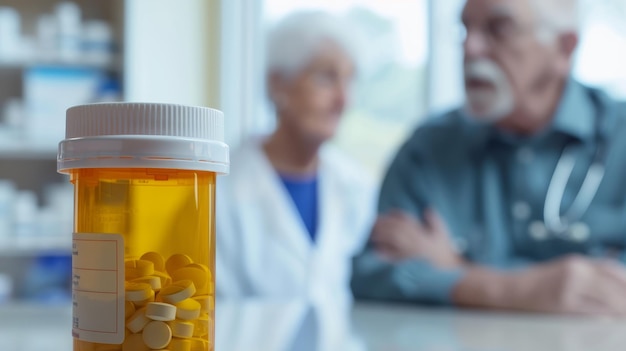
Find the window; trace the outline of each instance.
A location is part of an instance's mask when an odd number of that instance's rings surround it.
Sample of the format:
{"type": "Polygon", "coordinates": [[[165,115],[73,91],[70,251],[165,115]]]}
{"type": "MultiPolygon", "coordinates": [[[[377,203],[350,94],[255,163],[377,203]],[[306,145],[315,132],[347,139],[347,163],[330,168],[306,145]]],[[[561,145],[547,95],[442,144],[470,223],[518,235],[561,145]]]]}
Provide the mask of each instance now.
{"type": "Polygon", "coordinates": [[[574,75],[582,81],[588,84],[604,88],[609,93],[617,98],[626,99],[626,67],[623,62],[626,57],[626,16],[626,0],[581,0],[582,28],[578,55],[574,71],[574,75]]]}

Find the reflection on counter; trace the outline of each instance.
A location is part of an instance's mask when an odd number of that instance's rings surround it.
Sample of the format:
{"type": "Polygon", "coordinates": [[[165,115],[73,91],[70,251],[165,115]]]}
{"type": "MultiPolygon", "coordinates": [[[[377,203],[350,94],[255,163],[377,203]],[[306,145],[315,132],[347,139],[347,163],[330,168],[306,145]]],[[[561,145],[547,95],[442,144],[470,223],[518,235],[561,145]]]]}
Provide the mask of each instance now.
{"type": "Polygon", "coordinates": [[[475,351],[481,350],[520,351],[622,351],[626,342],[626,319],[604,319],[574,316],[543,315],[539,314],[471,311],[461,309],[427,308],[408,305],[377,305],[357,304],[352,314],[353,328],[366,344],[369,351],[412,351],[416,350],[475,351]]]}
{"type": "MultiPolygon", "coordinates": [[[[622,351],[626,342],[626,320],[615,320],[529,314],[479,312],[440,308],[427,308],[410,305],[398,305],[359,303],[350,309],[330,303],[311,305],[304,301],[218,300],[216,304],[216,351],[225,351],[445,351],[622,351]]],[[[71,349],[71,309],[69,303],[61,305],[10,305],[0,308],[0,350],[39,351],[66,351],[71,349]]]]}
{"type": "Polygon", "coordinates": [[[72,351],[71,322],[71,314],[70,303],[61,305],[17,304],[12,304],[0,307],[0,350],[5,351],[72,351]]]}
{"type": "Polygon", "coordinates": [[[349,306],[328,301],[318,302],[267,300],[227,300],[222,299],[217,301],[216,316],[216,350],[241,351],[257,350],[270,351],[366,351],[365,347],[354,335],[351,329],[350,312],[349,306]]]}
{"type": "Polygon", "coordinates": [[[405,304],[375,304],[359,302],[347,309],[329,301],[320,304],[316,303],[268,301],[258,300],[238,301],[218,300],[216,312],[216,350],[243,351],[253,350],[276,351],[481,351],[494,350],[509,351],[622,351],[626,342],[626,320],[590,318],[520,313],[489,312],[447,308],[427,307],[405,304]]]}

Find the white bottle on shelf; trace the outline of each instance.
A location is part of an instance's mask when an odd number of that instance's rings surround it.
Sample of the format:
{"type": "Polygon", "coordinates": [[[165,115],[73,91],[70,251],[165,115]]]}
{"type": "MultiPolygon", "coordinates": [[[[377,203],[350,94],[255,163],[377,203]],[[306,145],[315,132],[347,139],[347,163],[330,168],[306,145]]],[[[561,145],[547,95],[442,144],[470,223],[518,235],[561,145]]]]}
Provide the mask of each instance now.
{"type": "Polygon", "coordinates": [[[13,281],[10,275],[0,273],[0,305],[4,304],[9,302],[12,296],[13,290],[13,281]]]}
{"type": "Polygon", "coordinates": [[[70,241],[73,228],[73,188],[69,182],[61,184],[57,183],[47,185],[44,189],[44,205],[40,211],[40,220],[39,224],[41,235],[46,237],[50,241],[51,245],[62,248],[66,241],[68,249],[71,243],[70,241]]]}
{"type": "Polygon", "coordinates": [[[38,213],[38,207],[36,194],[32,191],[28,190],[22,190],[17,192],[14,208],[14,223],[15,244],[20,247],[29,248],[36,246],[38,242],[36,237],[36,233],[38,213]]]}
{"type": "Polygon", "coordinates": [[[82,33],[82,48],[84,57],[87,62],[97,64],[106,65],[112,62],[114,50],[114,45],[113,30],[110,24],[101,20],[89,20],[84,22],[82,33]]]}
{"type": "MultiPolygon", "coordinates": [[[[9,98],[5,103],[2,109],[2,124],[9,137],[6,138],[7,142],[13,144],[22,140],[24,135],[23,116],[23,111],[24,109],[22,100],[17,98],[9,98]]],[[[0,143],[0,146],[7,146],[3,143],[0,143]]]]}
{"type": "Polygon", "coordinates": [[[14,205],[16,191],[14,183],[10,180],[0,179],[0,247],[6,247],[11,244],[13,229],[14,205]]]}
{"type": "Polygon", "coordinates": [[[21,18],[19,12],[12,8],[3,6],[0,6],[0,61],[15,61],[20,59],[21,50],[21,18]]]}
{"type": "Polygon", "coordinates": [[[67,61],[74,62],[80,59],[81,24],[81,9],[76,3],[67,1],[57,4],[55,8],[55,14],[57,19],[58,29],[58,46],[59,58],[63,61],[67,61]]]}
{"type": "Polygon", "coordinates": [[[56,59],[58,55],[58,43],[57,39],[59,36],[58,23],[56,17],[50,14],[43,14],[38,16],[36,24],[36,56],[38,61],[50,61],[56,59]]]}

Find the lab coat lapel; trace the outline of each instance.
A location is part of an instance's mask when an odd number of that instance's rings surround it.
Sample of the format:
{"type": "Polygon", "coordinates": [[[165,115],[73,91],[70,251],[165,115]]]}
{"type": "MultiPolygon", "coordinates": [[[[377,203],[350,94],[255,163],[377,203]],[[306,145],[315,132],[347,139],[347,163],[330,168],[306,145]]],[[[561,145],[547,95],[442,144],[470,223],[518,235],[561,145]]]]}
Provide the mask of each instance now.
{"type": "Polygon", "coordinates": [[[334,227],[338,223],[337,216],[340,216],[341,209],[338,205],[339,201],[333,201],[333,196],[337,196],[338,193],[334,190],[334,179],[328,175],[323,164],[320,167],[319,185],[318,194],[319,198],[318,221],[317,244],[318,250],[318,254],[323,254],[327,246],[332,245],[332,233],[336,234],[340,232],[334,227]]]}
{"type": "Polygon", "coordinates": [[[341,205],[346,202],[337,199],[338,196],[342,196],[342,190],[337,178],[327,164],[322,162],[320,166],[319,175],[319,209],[318,228],[315,255],[315,260],[317,267],[313,270],[321,270],[319,274],[324,274],[320,267],[327,263],[330,258],[339,257],[332,251],[342,250],[342,241],[344,234],[345,228],[342,228],[342,223],[345,223],[345,208],[341,205]]]}
{"type": "Polygon", "coordinates": [[[310,272],[310,282],[314,282],[310,287],[309,296],[316,300],[330,298],[336,301],[343,300],[347,297],[337,292],[349,291],[346,283],[349,278],[348,261],[351,239],[355,225],[349,215],[350,193],[348,188],[341,180],[341,170],[335,169],[330,161],[323,156],[319,171],[319,211],[317,240],[315,248],[312,253],[312,258],[310,272]]]}
{"type": "MultiPolygon", "coordinates": [[[[255,151],[256,155],[250,159],[248,173],[255,180],[249,183],[256,187],[267,190],[260,193],[265,194],[254,199],[257,215],[261,218],[265,218],[268,240],[274,240],[281,246],[285,247],[286,251],[296,256],[304,262],[308,261],[311,246],[306,229],[294,204],[275,171],[259,146],[255,151]]],[[[250,223],[257,223],[252,220],[250,223]]]]}

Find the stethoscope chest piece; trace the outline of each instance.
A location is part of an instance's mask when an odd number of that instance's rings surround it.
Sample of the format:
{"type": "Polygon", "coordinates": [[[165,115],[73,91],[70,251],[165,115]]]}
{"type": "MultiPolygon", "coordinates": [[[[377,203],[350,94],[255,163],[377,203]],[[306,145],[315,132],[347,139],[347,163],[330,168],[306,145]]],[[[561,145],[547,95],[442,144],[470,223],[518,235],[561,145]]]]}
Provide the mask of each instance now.
{"type": "Polygon", "coordinates": [[[579,222],[572,224],[570,228],[569,229],[569,236],[572,241],[579,242],[584,242],[588,240],[590,236],[591,232],[589,226],[586,224],[582,222],[579,222]]]}
{"type": "Polygon", "coordinates": [[[543,221],[537,220],[530,223],[528,227],[528,235],[536,241],[544,241],[551,237],[552,237],[579,243],[587,241],[591,235],[591,231],[588,225],[582,222],[577,222],[567,226],[566,230],[559,232],[553,232],[548,229],[543,221]]]}
{"type": "Polygon", "coordinates": [[[528,232],[531,237],[532,238],[536,241],[543,241],[548,239],[549,234],[547,229],[543,221],[534,221],[529,224],[528,228],[528,232]]]}

